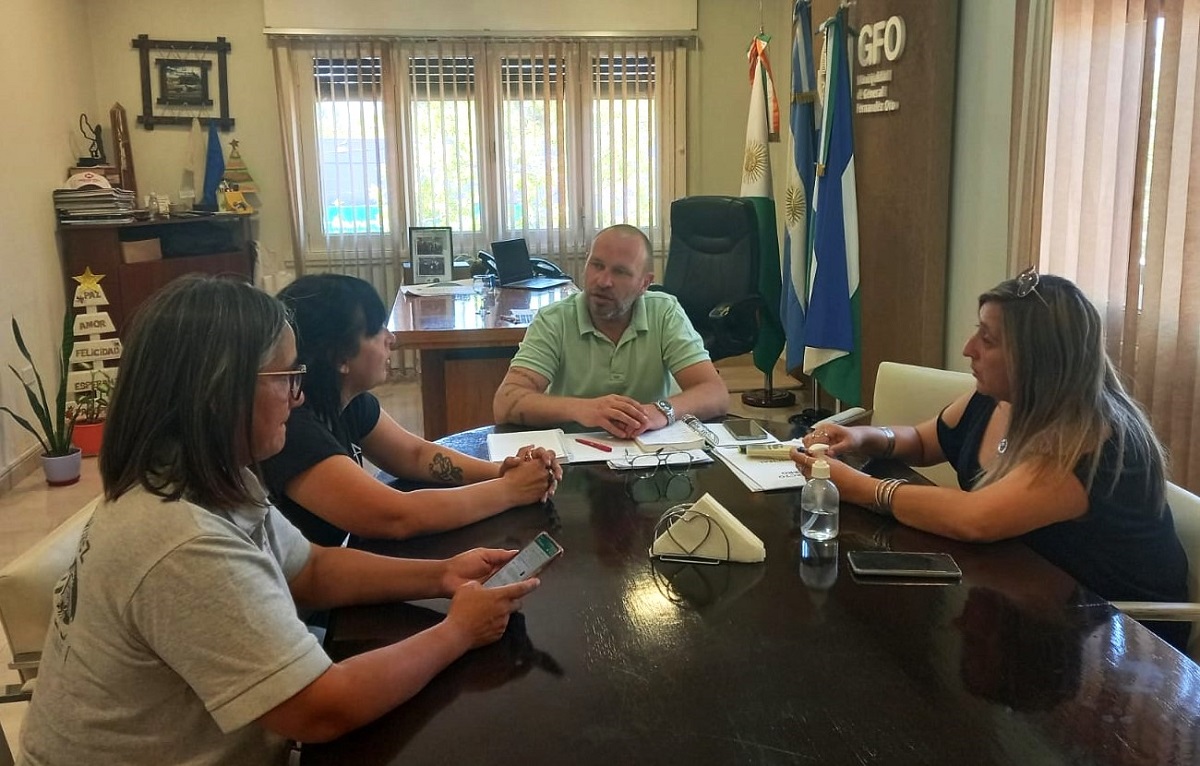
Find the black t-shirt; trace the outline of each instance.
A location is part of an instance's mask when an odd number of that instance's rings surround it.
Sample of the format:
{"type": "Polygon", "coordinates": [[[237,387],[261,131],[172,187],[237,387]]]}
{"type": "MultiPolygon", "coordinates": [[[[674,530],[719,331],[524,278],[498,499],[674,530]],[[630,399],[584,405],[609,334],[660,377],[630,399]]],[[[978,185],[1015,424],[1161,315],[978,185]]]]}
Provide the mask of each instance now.
{"type": "MultiPolygon", "coordinates": [[[[1020,536],[1022,542],[1106,600],[1187,601],[1188,558],[1174,529],[1172,513],[1164,498],[1161,514],[1143,507],[1147,457],[1126,449],[1122,463],[1118,465],[1117,446],[1112,438],[1103,445],[1100,465],[1088,496],[1088,510],[1080,518],[1046,525],[1020,536]]],[[[985,428],[996,406],[996,400],[978,393],[972,396],[957,426],[950,429],[939,416],[937,426],[939,443],[949,462],[955,467],[961,488],[970,490],[981,471],[978,456],[985,428]]],[[[1188,623],[1146,623],[1149,628],[1179,648],[1186,643],[1188,623]]],[[[1086,488],[1088,461],[1083,460],[1074,471],[1086,488]]]]}
{"type": "Polygon", "coordinates": [[[346,455],[362,466],[362,452],[357,444],[375,428],[380,415],[380,405],[374,394],[362,393],[353,399],[341,413],[338,431],[323,421],[305,404],[291,412],[288,422],[286,442],[282,451],[261,464],[263,475],[273,503],[312,542],[326,546],[340,546],[348,533],[296,503],[286,494],[285,486],[295,477],[329,457],[346,455]]]}

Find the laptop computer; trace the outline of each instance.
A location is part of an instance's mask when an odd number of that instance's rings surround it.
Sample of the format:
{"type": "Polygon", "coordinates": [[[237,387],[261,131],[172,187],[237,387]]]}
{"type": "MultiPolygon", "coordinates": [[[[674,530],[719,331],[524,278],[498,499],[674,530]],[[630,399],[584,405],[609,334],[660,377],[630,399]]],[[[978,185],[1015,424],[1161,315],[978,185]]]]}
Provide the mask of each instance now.
{"type": "Polygon", "coordinates": [[[571,282],[570,277],[551,277],[535,276],[525,239],[521,238],[496,242],[492,242],[492,253],[495,260],[500,286],[512,288],[538,290],[560,286],[571,282]]]}

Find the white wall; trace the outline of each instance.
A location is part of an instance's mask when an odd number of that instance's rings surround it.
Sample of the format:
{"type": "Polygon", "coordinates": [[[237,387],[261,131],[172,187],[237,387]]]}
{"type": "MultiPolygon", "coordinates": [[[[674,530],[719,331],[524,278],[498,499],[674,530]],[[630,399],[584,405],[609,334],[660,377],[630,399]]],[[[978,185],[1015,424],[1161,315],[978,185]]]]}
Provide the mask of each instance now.
{"type": "MultiPolygon", "coordinates": [[[[30,416],[21,388],[6,366],[24,366],[10,332],[10,317],[16,316],[40,372],[52,378],[56,375],[55,358],[64,309],[63,278],[57,249],[51,191],[63,181],[67,169],[81,152],[86,154],[86,142],[78,132],[78,115],[84,111],[95,121],[100,115],[96,108],[90,65],[91,52],[83,0],[5,0],[0,27],[0,98],[5,116],[0,122],[0,145],[3,149],[0,176],[5,192],[0,215],[0,402],[30,416]]],[[[37,446],[34,439],[4,415],[0,417],[0,477],[37,446]]]]}
{"type": "Polygon", "coordinates": [[[961,354],[962,346],[977,323],[977,296],[1007,277],[1009,141],[1010,135],[1015,15],[1015,0],[965,0],[960,7],[955,123],[952,173],[948,288],[946,322],[945,363],[949,369],[969,370],[969,362],[961,354]]]}
{"type": "MultiPolygon", "coordinates": [[[[220,35],[232,44],[228,58],[230,114],[235,119],[235,130],[220,135],[226,157],[230,151],[229,140],[239,139],[239,151],[260,189],[261,210],[257,225],[257,237],[266,249],[265,263],[260,264],[263,273],[275,273],[283,260],[290,260],[291,246],[281,139],[272,58],[263,33],[263,3],[252,0],[208,0],[202,4],[181,0],[95,0],[85,3],[91,44],[95,99],[105,115],[114,102],[120,102],[128,112],[133,157],[140,195],[152,192],[167,193],[177,200],[183,173],[189,129],[175,126],[157,126],[150,132],[136,125],[136,116],[142,112],[138,51],[131,46],[131,40],[143,33],[157,40],[215,41],[220,35]]],[[[210,73],[210,92],[216,100],[216,69],[210,73]]],[[[151,77],[158,76],[151,57],[151,77]]]]}
{"type": "Polygon", "coordinates": [[[606,0],[602,2],[560,3],[541,3],[528,0],[444,0],[440,2],[397,2],[393,0],[343,0],[339,2],[324,0],[264,0],[266,25],[274,29],[460,31],[494,30],[499,31],[677,31],[694,29],[696,25],[696,0],[606,0]]]}
{"type": "Polygon", "coordinates": [[[688,107],[688,194],[739,194],[750,90],[746,52],[761,23],[763,31],[773,37],[768,49],[780,102],[783,135],[780,142],[769,145],[776,200],[782,199],[786,184],[788,102],[790,90],[791,1],[787,0],[764,0],[761,20],[756,3],[733,0],[698,0],[697,48],[690,53],[688,107]]]}

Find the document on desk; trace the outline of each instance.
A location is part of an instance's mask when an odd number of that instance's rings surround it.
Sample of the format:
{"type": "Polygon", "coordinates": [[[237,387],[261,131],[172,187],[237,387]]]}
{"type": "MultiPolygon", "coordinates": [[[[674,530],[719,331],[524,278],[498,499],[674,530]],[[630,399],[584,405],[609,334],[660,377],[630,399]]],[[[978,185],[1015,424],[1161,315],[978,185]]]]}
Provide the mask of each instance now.
{"type": "Polygon", "coordinates": [[[803,487],[806,481],[800,470],[792,461],[772,460],[752,458],[740,452],[737,447],[718,447],[713,451],[743,483],[747,488],[754,492],[781,489],[790,489],[803,487]]]}
{"type": "Polygon", "coordinates": [[[519,449],[530,445],[554,451],[561,464],[599,462],[610,460],[615,455],[623,455],[630,448],[640,453],[633,441],[616,439],[605,432],[567,434],[561,429],[542,430],[488,434],[487,439],[489,461],[502,462],[505,458],[516,454],[519,449]]]}
{"type": "Polygon", "coordinates": [[[402,289],[405,294],[421,297],[430,296],[461,295],[468,295],[473,293],[473,287],[469,280],[438,282],[406,285],[402,289]]]}
{"type": "MultiPolygon", "coordinates": [[[[614,471],[643,467],[635,460],[639,457],[654,454],[653,450],[644,450],[633,440],[619,439],[603,431],[567,434],[561,429],[543,430],[488,434],[487,441],[489,460],[493,462],[502,462],[504,458],[515,454],[520,448],[531,445],[553,450],[562,464],[576,464],[606,462],[614,471]]],[[[712,458],[702,449],[688,450],[692,465],[712,462],[712,458]]]]}

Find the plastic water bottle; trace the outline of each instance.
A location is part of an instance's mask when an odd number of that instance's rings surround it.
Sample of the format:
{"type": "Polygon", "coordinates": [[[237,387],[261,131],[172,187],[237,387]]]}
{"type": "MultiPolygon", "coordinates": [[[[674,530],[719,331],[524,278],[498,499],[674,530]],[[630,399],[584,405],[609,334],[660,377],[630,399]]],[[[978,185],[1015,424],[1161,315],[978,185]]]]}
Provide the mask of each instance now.
{"type": "Polygon", "coordinates": [[[802,489],[801,500],[801,532],[804,537],[814,540],[830,540],[838,537],[839,527],[839,491],[829,478],[830,474],[829,464],[825,459],[826,444],[815,444],[808,448],[815,458],[811,476],[802,489]]]}

